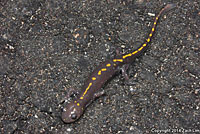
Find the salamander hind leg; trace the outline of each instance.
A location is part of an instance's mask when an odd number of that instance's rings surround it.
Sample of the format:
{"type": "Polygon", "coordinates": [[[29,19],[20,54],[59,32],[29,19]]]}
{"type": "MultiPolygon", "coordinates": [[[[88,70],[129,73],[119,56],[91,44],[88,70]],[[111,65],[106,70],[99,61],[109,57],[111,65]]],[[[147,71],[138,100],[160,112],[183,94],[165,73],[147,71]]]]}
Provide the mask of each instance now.
{"type": "Polygon", "coordinates": [[[116,47],[115,54],[116,52],[115,57],[120,57],[122,54],[122,50],[119,46],[117,49],[116,47]]]}
{"type": "Polygon", "coordinates": [[[123,76],[125,80],[124,84],[129,85],[135,85],[135,82],[131,82],[131,81],[128,74],[128,69],[130,65],[131,64],[126,64],[124,65],[123,65],[121,69],[122,73],[122,77],[123,76]]]}
{"type": "Polygon", "coordinates": [[[127,73],[128,71],[128,67],[129,69],[130,64],[126,64],[124,65],[123,65],[121,69],[122,73],[122,75],[125,79],[125,81],[128,81],[129,79],[129,77],[127,73]]]}

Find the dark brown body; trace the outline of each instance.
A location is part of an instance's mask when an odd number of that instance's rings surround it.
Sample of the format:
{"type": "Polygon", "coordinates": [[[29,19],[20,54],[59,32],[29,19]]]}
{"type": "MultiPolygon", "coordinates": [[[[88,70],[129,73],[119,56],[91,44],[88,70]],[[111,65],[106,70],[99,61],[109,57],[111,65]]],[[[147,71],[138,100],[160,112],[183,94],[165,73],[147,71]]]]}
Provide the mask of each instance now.
{"type": "Polygon", "coordinates": [[[114,59],[103,62],[94,70],[86,81],[79,94],[75,100],[67,105],[63,110],[62,116],[62,120],[66,123],[70,123],[75,121],[80,118],[80,117],[83,113],[86,107],[97,97],[102,95],[103,93],[98,91],[100,90],[107,80],[108,81],[115,73],[119,71],[122,66],[125,66],[129,64],[134,61],[136,57],[137,57],[141,54],[146,50],[155,30],[156,25],[158,20],[162,13],[171,9],[175,7],[175,5],[173,4],[169,4],[164,7],[156,17],[152,28],[148,38],[145,43],[144,43],[137,49],[129,53],[122,55],[117,55],[114,59]]]}
{"type": "Polygon", "coordinates": [[[116,73],[117,69],[115,68],[118,68],[113,66],[113,62],[111,60],[107,60],[107,61],[101,63],[93,72],[88,78],[86,81],[84,87],[83,85],[83,89],[84,89],[88,88],[87,87],[89,82],[90,83],[92,78],[95,77],[96,79],[97,80],[93,81],[91,86],[88,92],[87,93],[84,97],[85,98],[84,101],[81,101],[80,97],[83,95],[84,91],[85,90],[82,90],[78,97],[77,97],[79,102],[80,102],[81,105],[85,107],[89,103],[94,99],[94,95],[97,91],[97,90],[101,89],[101,88],[107,80],[108,80],[116,73]],[[110,63],[112,67],[108,67],[106,71],[102,71],[101,75],[97,75],[99,71],[99,69],[100,69],[106,66],[106,64],[110,63]]]}

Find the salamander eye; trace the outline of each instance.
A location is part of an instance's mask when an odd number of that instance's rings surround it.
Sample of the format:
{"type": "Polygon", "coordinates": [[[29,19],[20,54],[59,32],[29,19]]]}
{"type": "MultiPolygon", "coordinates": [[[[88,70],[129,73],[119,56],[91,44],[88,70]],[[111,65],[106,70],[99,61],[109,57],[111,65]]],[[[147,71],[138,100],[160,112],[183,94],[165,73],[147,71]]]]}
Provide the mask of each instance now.
{"type": "Polygon", "coordinates": [[[72,115],[71,113],[71,119],[75,120],[77,117],[77,115],[73,113],[72,115]]]}

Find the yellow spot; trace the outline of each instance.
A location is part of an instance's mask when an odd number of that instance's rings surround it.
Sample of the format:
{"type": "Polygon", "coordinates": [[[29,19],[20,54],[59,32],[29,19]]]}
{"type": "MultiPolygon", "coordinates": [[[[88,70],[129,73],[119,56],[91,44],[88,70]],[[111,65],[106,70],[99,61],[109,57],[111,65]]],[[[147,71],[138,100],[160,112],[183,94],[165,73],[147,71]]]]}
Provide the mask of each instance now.
{"type": "Polygon", "coordinates": [[[96,77],[92,77],[92,80],[96,80],[96,77]]]}
{"type": "Polygon", "coordinates": [[[105,71],[108,69],[104,68],[100,70],[105,71]]]}
{"type": "Polygon", "coordinates": [[[80,106],[79,102],[78,104],[77,102],[77,106],[80,106]]]}
{"type": "Polygon", "coordinates": [[[113,62],[118,62],[116,61],[123,62],[123,59],[114,59],[113,62]]]}
{"type": "Polygon", "coordinates": [[[124,56],[123,57],[124,60],[125,58],[133,55],[130,53],[128,54],[124,56]]]}
{"type": "Polygon", "coordinates": [[[110,64],[105,65],[108,67],[109,67],[112,65],[110,64]]]}
{"type": "Polygon", "coordinates": [[[90,82],[88,86],[83,94],[84,97],[85,95],[91,86],[93,84],[91,83],[90,82]]]}
{"type": "Polygon", "coordinates": [[[158,20],[158,17],[156,17],[156,20],[158,20]]]}
{"type": "Polygon", "coordinates": [[[143,48],[143,46],[139,48],[138,51],[141,51],[143,48]]]}
{"type": "Polygon", "coordinates": [[[155,30],[155,28],[152,28],[153,33],[155,30]]]}
{"type": "Polygon", "coordinates": [[[80,97],[80,99],[83,99],[83,97],[80,97]]]}
{"type": "Polygon", "coordinates": [[[153,34],[149,34],[149,37],[153,36],[151,35],[153,34]]]}
{"type": "Polygon", "coordinates": [[[137,50],[132,53],[133,55],[137,53],[138,51],[137,50]]]}
{"type": "Polygon", "coordinates": [[[76,103],[77,103],[77,101],[73,102],[76,103]]]}
{"type": "Polygon", "coordinates": [[[147,44],[143,44],[143,47],[147,46],[145,45],[147,44]]]}
{"type": "Polygon", "coordinates": [[[150,42],[150,38],[149,39],[148,37],[147,42],[150,42]]]}
{"type": "Polygon", "coordinates": [[[113,65],[116,66],[116,64],[113,65]]]}
{"type": "Polygon", "coordinates": [[[156,25],[156,22],[154,22],[154,25],[156,25]]]}
{"type": "Polygon", "coordinates": [[[98,73],[98,75],[101,75],[101,69],[98,73]]]}

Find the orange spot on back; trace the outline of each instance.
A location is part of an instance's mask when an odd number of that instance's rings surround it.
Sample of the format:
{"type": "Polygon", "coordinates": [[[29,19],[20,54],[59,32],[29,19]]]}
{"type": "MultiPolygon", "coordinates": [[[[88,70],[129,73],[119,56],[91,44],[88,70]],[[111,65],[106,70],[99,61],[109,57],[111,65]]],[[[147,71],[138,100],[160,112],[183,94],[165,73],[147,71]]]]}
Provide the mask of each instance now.
{"type": "Polygon", "coordinates": [[[137,50],[132,53],[133,55],[137,53],[138,51],[137,50]]]}
{"type": "Polygon", "coordinates": [[[118,62],[116,61],[123,62],[123,59],[114,59],[113,62],[118,62]]]}
{"type": "Polygon", "coordinates": [[[96,77],[92,77],[92,80],[96,80],[96,77]]]}
{"type": "Polygon", "coordinates": [[[112,65],[109,63],[105,65],[108,67],[110,67],[112,65]]]}
{"type": "Polygon", "coordinates": [[[123,60],[124,59],[127,57],[132,56],[132,54],[130,53],[128,54],[123,56],[123,60]]]}
{"type": "Polygon", "coordinates": [[[104,68],[100,70],[105,71],[108,69],[104,68]]]}
{"type": "Polygon", "coordinates": [[[140,52],[143,48],[143,46],[138,49],[140,52]]]}
{"type": "Polygon", "coordinates": [[[98,75],[101,75],[101,69],[98,73],[98,75]]]}

